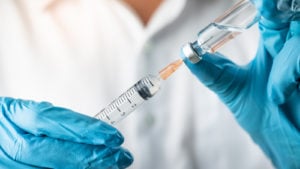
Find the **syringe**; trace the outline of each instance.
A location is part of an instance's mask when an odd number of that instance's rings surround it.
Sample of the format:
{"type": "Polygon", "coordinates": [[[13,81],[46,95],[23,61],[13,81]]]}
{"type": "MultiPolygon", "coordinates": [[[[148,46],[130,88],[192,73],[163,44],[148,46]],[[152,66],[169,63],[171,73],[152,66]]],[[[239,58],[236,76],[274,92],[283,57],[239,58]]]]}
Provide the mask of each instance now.
{"type": "Polygon", "coordinates": [[[96,114],[95,118],[106,122],[113,125],[123,119],[137,108],[143,103],[147,100],[155,95],[159,91],[162,81],[165,80],[182,65],[183,61],[180,59],[170,64],[160,71],[158,75],[148,75],[141,79],[125,92],[98,113],[96,114]]]}

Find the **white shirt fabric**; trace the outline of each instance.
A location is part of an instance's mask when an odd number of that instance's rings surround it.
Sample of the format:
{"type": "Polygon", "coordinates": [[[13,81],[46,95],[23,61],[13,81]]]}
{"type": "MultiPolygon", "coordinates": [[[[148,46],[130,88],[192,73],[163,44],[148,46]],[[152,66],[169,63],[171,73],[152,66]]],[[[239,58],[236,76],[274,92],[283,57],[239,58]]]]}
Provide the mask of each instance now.
{"type": "MultiPolygon", "coordinates": [[[[49,101],[55,105],[70,108],[76,111],[92,116],[141,78],[147,74],[155,74],[168,63],[179,58],[180,47],[187,42],[196,40],[197,32],[226,9],[231,6],[233,2],[229,0],[165,0],[151,19],[146,28],[131,8],[119,0],[22,0],[18,1],[1,0],[0,8],[0,94],[4,96],[42,101],[49,101]]],[[[154,97],[116,126],[124,134],[125,140],[124,146],[130,150],[136,159],[130,169],[241,169],[274,168],[259,148],[239,126],[230,112],[219,100],[216,95],[203,86],[189,71],[186,67],[182,66],[162,87],[161,91],[154,97]]],[[[254,56],[256,48],[258,36],[255,28],[229,43],[222,51],[238,63],[245,64],[254,56]]]]}

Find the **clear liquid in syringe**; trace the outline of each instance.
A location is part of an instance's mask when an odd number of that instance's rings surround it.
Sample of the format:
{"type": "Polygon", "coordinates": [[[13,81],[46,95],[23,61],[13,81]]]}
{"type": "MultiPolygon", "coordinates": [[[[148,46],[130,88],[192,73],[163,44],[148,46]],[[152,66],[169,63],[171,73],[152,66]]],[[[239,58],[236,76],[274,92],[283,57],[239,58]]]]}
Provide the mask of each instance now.
{"type": "Polygon", "coordinates": [[[165,80],[179,68],[183,62],[181,59],[170,64],[160,71],[158,76],[150,75],[143,78],[136,83],[130,88],[98,113],[95,118],[106,122],[113,125],[119,121],[123,119],[148,99],[155,95],[159,91],[161,84],[162,80],[165,80]]]}

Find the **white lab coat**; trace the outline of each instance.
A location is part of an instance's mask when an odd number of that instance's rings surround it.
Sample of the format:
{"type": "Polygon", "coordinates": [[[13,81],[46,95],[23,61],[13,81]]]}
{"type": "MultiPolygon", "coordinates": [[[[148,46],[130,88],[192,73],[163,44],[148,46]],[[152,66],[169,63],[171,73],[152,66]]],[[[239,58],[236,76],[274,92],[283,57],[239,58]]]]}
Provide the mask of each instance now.
{"type": "MultiPolygon", "coordinates": [[[[170,62],[179,58],[180,47],[185,43],[196,39],[197,32],[231,5],[233,1],[217,0],[165,0],[151,20],[147,28],[143,28],[141,22],[130,8],[118,0],[0,0],[0,95],[18,98],[31,99],[38,101],[45,100],[59,106],[63,106],[92,116],[143,76],[149,73],[154,74],[170,62]]],[[[186,67],[182,66],[164,85],[159,93],[127,118],[116,126],[124,135],[126,139],[124,145],[133,153],[135,160],[132,169],[242,169],[272,168],[271,164],[261,151],[238,125],[229,111],[218,99],[215,95],[194,78],[186,67]]],[[[223,49],[238,63],[246,63],[254,56],[257,43],[257,32],[249,31],[248,35],[232,42],[223,49]]]]}

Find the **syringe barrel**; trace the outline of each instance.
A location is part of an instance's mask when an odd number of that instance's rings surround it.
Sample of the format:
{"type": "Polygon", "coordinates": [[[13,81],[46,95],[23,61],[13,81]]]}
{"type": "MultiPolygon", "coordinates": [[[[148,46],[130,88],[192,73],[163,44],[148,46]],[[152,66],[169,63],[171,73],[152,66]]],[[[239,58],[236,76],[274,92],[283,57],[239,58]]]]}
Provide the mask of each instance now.
{"type": "Polygon", "coordinates": [[[193,43],[189,43],[184,46],[182,50],[184,54],[192,63],[196,63],[200,61],[203,54],[208,53],[206,52],[213,53],[217,51],[217,50],[227,42],[235,37],[243,31],[249,28],[253,25],[259,20],[260,16],[254,4],[248,0],[241,0],[231,8],[222,15],[220,16],[207,26],[199,32],[197,41],[193,43]],[[198,53],[194,52],[196,47],[198,53]]]}
{"type": "Polygon", "coordinates": [[[95,118],[106,122],[112,125],[116,124],[118,122],[126,117],[148,99],[155,95],[158,91],[159,91],[161,82],[159,76],[149,75],[140,80],[136,83],[130,88],[98,113],[95,116],[95,118]]]}

